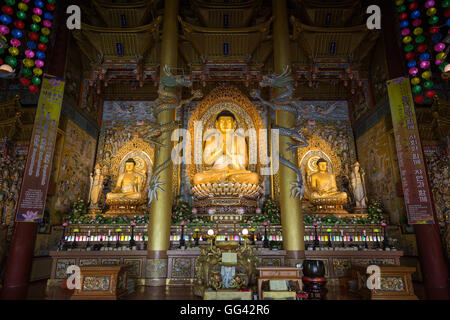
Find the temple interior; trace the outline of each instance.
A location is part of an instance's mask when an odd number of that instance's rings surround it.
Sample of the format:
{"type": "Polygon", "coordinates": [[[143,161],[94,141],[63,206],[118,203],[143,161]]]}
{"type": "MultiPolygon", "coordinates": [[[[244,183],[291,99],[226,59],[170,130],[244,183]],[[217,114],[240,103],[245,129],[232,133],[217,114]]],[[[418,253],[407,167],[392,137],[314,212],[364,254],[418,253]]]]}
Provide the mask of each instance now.
{"type": "Polygon", "coordinates": [[[157,0],[135,1],[1,0],[0,34],[0,299],[299,300],[406,300],[449,299],[450,215],[449,171],[450,119],[448,68],[450,0],[343,1],[295,0],[157,0]]]}

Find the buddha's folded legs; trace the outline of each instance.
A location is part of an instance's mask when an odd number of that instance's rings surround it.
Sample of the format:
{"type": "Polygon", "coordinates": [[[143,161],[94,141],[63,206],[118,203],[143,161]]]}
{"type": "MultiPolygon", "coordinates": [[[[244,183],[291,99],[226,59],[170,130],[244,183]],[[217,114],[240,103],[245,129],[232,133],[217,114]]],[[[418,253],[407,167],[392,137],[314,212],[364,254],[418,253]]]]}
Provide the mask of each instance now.
{"type": "Polygon", "coordinates": [[[142,197],[141,193],[135,192],[132,192],[128,193],[108,193],[107,195],[107,199],[127,199],[138,200],[142,198],[142,197]]]}

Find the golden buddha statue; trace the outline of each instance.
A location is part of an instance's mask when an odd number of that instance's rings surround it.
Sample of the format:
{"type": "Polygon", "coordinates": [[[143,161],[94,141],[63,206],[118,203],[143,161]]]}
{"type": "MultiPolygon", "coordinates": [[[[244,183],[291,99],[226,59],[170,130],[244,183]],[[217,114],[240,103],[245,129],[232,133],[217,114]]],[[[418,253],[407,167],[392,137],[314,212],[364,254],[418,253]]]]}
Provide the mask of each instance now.
{"type": "Polygon", "coordinates": [[[215,125],[217,130],[220,132],[221,138],[218,138],[218,135],[213,135],[206,140],[203,155],[204,163],[210,167],[210,169],[195,174],[193,179],[194,185],[206,184],[210,183],[231,182],[243,184],[250,184],[257,185],[259,182],[259,175],[246,169],[248,164],[248,152],[245,138],[235,133],[236,121],[234,114],[228,111],[222,111],[217,117],[215,125]]]}
{"type": "Polygon", "coordinates": [[[327,171],[327,161],[321,158],[317,162],[318,172],[316,172],[311,175],[311,195],[310,193],[311,200],[320,199],[338,200],[339,202],[347,200],[347,194],[344,192],[339,192],[337,189],[336,182],[334,174],[327,171]]]}
{"type": "Polygon", "coordinates": [[[135,167],[136,163],[133,158],[129,158],[125,163],[125,172],[120,175],[117,181],[116,187],[114,191],[107,194],[107,200],[125,199],[126,200],[139,200],[143,199],[144,195],[143,189],[144,177],[139,173],[135,171],[135,167]]]}

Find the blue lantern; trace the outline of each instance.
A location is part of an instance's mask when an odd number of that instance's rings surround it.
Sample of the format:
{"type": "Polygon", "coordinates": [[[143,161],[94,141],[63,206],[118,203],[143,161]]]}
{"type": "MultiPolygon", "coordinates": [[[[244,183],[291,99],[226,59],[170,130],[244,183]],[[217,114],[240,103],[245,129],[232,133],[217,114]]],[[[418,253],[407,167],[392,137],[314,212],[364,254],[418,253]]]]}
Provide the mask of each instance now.
{"type": "Polygon", "coordinates": [[[406,28],[409,24],[407,20],[404,20],[400,22],[400,28],[406,28]]]}
{"type": "Polygon", "coordinates": [[[416,61],[412,60],[413,61],[409,61],[407,65],[408,65],[408,68],[411,68],[416,66],[416,61]]]}
{"type": "Polygon", "coordinates": [[[37,46],[35,42],[31,41],[28,41],[27,43],[27,47],[32,50],[36,49],[37,46]]]}
{"type": "Polygon", "coordinates": [[[0,17],[0,21],[5,25],[7,25],[11,23],[12,21],[11,17],[5,14],[2,14],[0,17]]]}
{"type": "Polygon", "coordinates": [[[37,51],[36,53],[36,57],[40,60],[46,59],[45,58],[46,56],[44,52],[40,51],[37,51]]]}
{"type": "Polygon", "coordinates": [[[35,6],[39,8],[43,8],[44,6],[44,2],[40,0],[36,0],[35,2],[35,6]]]}
{"type": "Polygon", "coordinates": [[[430,55],[428,53],[424,53],[420,55],[420,60],[425,61],[429,60],[430,59],[430,55]]]}
{"type": "Polygon", "coordinates": [[[17,39],[22,37],[23,35],[22,31],[21,31],[18,29],[13,29],[11,33],[13,37],[17,39]]]}
{"type": "Polygon", "coordinates": [[[431,38],[433,42],[440,42],[440,41],[442,38],[443,37],[442,34],[438,33],[434,34],[433,34],[431,38]]]}
{"type": "Polygon", "coordinates": [[[53,20],[53,15],[51,13],[47,12],[45,13],[44,14],[44,18],[47,20],[53,20]]]}
{"type": "Polygon", "coordinates": [[[420,11],[418,10],[416,10],[411,13],[411,17],[412,19],[416,19],[420,17],[421,15],[420,11]]]}

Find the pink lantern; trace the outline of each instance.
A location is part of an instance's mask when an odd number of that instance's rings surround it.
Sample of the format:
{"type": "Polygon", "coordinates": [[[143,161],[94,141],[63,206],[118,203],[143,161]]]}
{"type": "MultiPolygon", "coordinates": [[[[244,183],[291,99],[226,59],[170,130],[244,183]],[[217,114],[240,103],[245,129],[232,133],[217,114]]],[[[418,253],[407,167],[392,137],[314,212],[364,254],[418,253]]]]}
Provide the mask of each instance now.
{"type": "Polygon", "coordinates": [[[428,0],[427,2],[426,0],[425,6],[426,8],[430,8],[434,6],[435,4],[434,0],[428,0]]]}
{"type": "Polygon", "coordinates": [[[35,53],[31,50],[26,50],[25,53],[26,57],[30,59],[32,59],[35,55],[35,53]]]}
{"type": "Polygon", "coordinates": [[[35,63],[36,67],[41,68],[44,66],[44,62],[41,60],[36,60],[35,63]]]}
{"type": "Polygon", "coordinates": [[[422,69],[426,69],[430,67],[430,62],[428,61],[422,61],[420,62],[420,66],[422,69]]]}
{"type": "Polygon", "coordinates": [[[34,8],[33,11],[33,13],[40,16],[41,14],[42,16],[42,10],[39,8],[34,8]]]}
{"type": "Polygon", "coordinates": [[[44,20],[43,23],[44,26],[48,28],[51,28],[52,24],[52,22],[48,20],[44,20]]]}
{"type": "Polygon", "coordinates": [[[418,73],[418,68],[414,67],[409,69],[409,74],[413,76],[417,75],[418,73]]]}
{"type": "Polygon", "coordinates": [[[22,2],[27,3],[31,2],[29,1],[31,0],[22,0],[22,2]]]}
{"type": "Polygon", "coordinates": [[[13,47],[19,47],[21,45],[21,41],[17,39],[11,39],[10,42],[13,47]]]}
{"type": "Polygon", "coordinates": [[[406,36],[410,34],[410,29],[408,28],[404,28],[406,29],[402,29],[401,32],[402,36],[406,36]]]}
{"type": "Polygon", "coordinates": [[[4,25],[0,25],[0,34],[5,35],[7,35],[10,31],[8,27],[4,25]]]}
{"type": "Polygon", "coordinates": [[[435,60],[435,64],[438,65],[442,64],[442,60],[435,60]]]}
{"type": "Polygon", "coordinates": [[[417,27],[421,25],[422,23],[421,19],[414,19],[412,23],[414,27],[417,27]]]}
{"type": "Polygon", "coordinates": [[[434,46],[434,50],[438,52],[443,52],[445,49],[445,44],[441,42],[442,43],[438,43],[434,46]]]}

